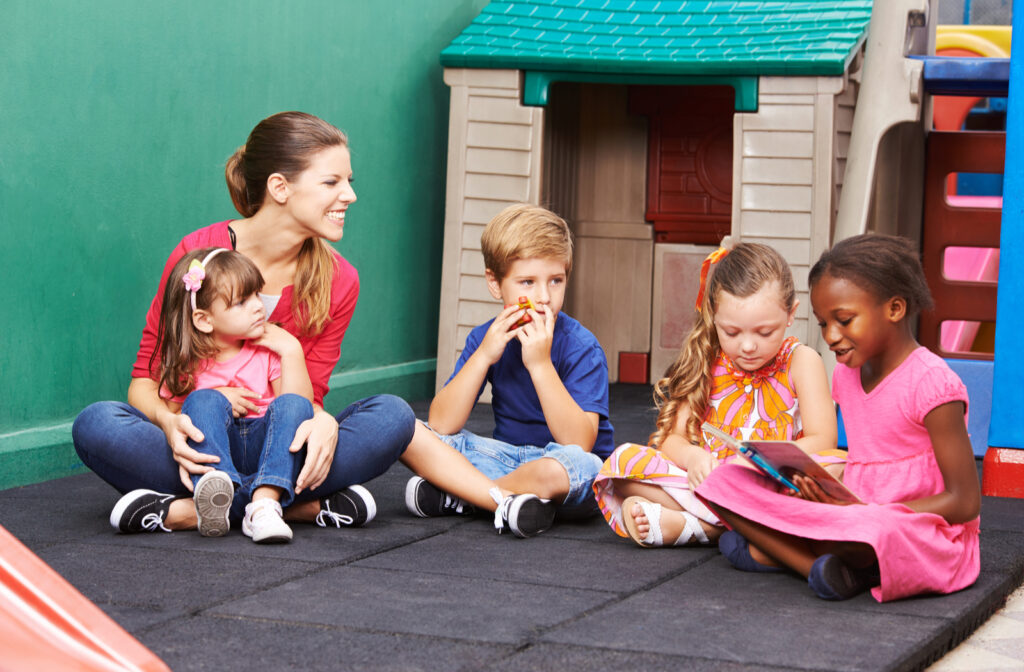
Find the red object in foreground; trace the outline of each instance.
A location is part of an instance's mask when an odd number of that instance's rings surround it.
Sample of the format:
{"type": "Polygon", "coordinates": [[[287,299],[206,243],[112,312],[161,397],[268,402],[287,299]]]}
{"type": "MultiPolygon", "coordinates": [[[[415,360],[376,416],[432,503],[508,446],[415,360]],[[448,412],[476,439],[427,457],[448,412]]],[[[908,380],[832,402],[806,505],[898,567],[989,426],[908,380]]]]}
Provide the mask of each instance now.
{"type": "Polygon", "coordinates": [[[39,670],[70,669],[86,671],[170,671],[165,664],[40,559],[0,525],[0,641],[2,645],[2,668],[13,670],[39,670]]]}
{"type": "Polygon", "coordinates": [[[1024,449],[1002,448],[989,447],[983,460],[982,481],[982,494],[988,496],[1019,498],[1024,498],[1024,449]]]}

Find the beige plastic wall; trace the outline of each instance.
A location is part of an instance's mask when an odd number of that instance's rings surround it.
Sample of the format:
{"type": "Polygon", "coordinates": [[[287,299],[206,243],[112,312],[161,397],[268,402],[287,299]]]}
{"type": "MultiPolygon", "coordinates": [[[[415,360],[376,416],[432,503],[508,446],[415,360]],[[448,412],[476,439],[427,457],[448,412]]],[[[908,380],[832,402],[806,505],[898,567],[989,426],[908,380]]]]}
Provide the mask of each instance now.
{"type": "Polygon", "coordinates": [[[858,105],[854,119],[843,197],[840,201],[834,238],[842,239],[870,230],[907,233],[919,228],[924,167],[924,133],[931,123],[930,105],[923,89],[923,63],[906,55],[934,53],[936,5],[925,0],[875,0],[870,22],[858,105]]]}
{"type": "Polygon", "coordinates": [[[521,106],[521,74],[513,70],[445,69],[444,80],[451,89],[445,225],[438,341],[437,386],[441,386],[450,375],[467,335],[472,328],[494,317],[501,305],[491,297],[486,287],[483,258],[480,249],[480,236],[485,225],[501,209],[515,202],[539,203],[541,179],[541,142],[543,134],[544,108],[521,106]]]}
{"type": "Polygon", "coordinates": [[[761,77],[759,84],[759,105],[757,113],[736,113],[734,127],[733,234],[745,241],[766,243],[779,250],[792,267],[799,302],[796,319],[789,333],[812,345],[817,343],[818,331],[810,316],[807,276],[811,265],[828,246],[834,218],[836,193],[841,183],[839,151],[845,143],[843,127],[849,124],[849,113],[838,114],[843,105],[850,105],[849,77],[761,77]]]}

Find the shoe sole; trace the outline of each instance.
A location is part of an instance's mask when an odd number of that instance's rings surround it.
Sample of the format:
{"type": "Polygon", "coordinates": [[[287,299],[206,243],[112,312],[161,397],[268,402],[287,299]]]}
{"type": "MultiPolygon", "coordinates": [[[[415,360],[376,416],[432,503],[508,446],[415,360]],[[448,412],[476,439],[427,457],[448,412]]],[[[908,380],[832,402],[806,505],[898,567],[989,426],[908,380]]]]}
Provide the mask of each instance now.
{"type": "Polygon", "coordinates": [[[208,537],[218,537],[223,536],[230,530],[229,513],[234,494],[234,486],[229,477],[222,472],[209,472],[199,480],[195,487],[194,502],[198,520],[198,529],[201,536],[208,537]]]}
{"type": "Polygon", "coordinates": [[[363,502],[366,509],[366,519],[359,523],[354,524],[354,526],[362,526],[371,522],[375,517],[377,510],[375,500],[371,493],[364,487],[360,485],[350,485],[347,489],[357,494],[363,502]]]}
{"type": "Polygon", "coordinates": [[[427,513],[423,512],[418,505],[418,501],[417,495],[420,484],[426,482],[425,479],[417,477],[409,480],[406,485],[405,492],[405,504],[408,511],[414,515],[423,518],[431,517],[427,513]]]}
{"type": "Polygon", "coordinates": [[[288,543],[292,541],[293,536],[290,530],[287,534],[283,533],[275,535],[268,535],[257,538],[250,534],[246,534],[256,543],[263,544],[277,544],[288,543]]]}
{"type": "Polygon", "coordinates": [[[509,513],[509,528],[518,538],[527,538],[541,534],[552,526],[555,514],[555,505],[550,502],[545,502],[538,498],[520,498],[512,502],[509,513]]]}
{"type": "Polygon", "coordinates": [[[112,527],[119,532],[124,533],[120,526],[120,521],[128,507],[132,503],[140,496],[148,494],[158,495],[162,494],[155,491],[147,489],[137,489],[127,493],[118,500],[110,514],[109,521],[112,527]],[[130,499],[129,495],[136,495],[130,499]]]}

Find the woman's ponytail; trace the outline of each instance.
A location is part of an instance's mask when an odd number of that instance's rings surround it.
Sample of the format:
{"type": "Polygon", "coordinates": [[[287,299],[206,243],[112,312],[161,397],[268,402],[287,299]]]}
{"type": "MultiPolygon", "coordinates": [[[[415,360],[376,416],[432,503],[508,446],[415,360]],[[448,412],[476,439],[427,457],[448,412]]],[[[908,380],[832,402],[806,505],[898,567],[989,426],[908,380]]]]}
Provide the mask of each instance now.
{"type": "Polygon", "coordinates": [[[237,149],[227,162],[225,170],[225,177],[231,199],[237,211],[244,217],[252,217],[258,208],[254,208],[249,198],[248,190],[244,172],[245,144],[237,149]]]}

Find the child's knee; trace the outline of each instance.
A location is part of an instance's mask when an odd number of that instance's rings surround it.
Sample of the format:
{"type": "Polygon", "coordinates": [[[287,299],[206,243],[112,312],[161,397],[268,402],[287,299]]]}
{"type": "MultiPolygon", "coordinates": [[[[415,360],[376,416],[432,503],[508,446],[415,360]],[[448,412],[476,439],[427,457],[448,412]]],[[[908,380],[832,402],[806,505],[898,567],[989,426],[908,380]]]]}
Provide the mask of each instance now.
{"type": "Polygon", "coordinates": [[[193,391],[187,396],[182,405],[182,413],[188,415],[187,410],[197,405],[210,408],[215,408],[218,406],[226,407],[230,413],[231,403],[224,394],[214,389],[198,389],[193,391]]]}
{"type": "Polygon", "coordinates": [[[278,396],[273,400],[268,408],[268,413],[285,413],[292,417],[300,417],[304,419],[312,418],[313,414],[313,408],[311,402],[303,396],[292,393],[288,393],[278,396]]]}

